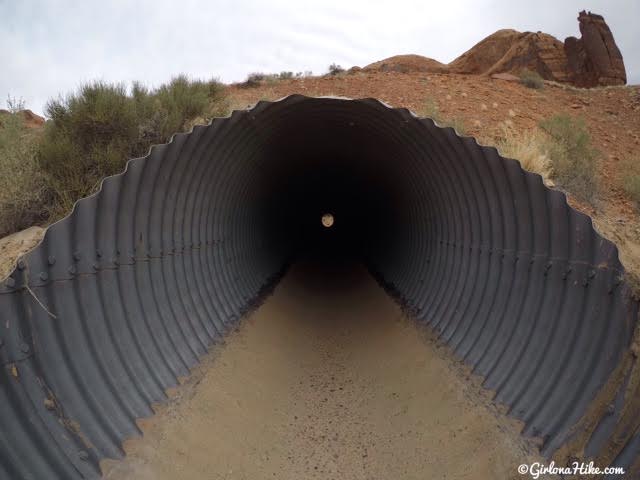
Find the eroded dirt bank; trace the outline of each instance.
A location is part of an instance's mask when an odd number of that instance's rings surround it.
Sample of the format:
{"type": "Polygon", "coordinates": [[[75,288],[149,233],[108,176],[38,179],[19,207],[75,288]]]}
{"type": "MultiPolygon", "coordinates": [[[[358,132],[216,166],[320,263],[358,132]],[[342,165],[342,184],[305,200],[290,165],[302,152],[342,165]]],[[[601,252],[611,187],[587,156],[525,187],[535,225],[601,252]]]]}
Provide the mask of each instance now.
{"type": "Polygon", "coordinates": [[[426,479],[503,479],[518,478],[517,465],[533,459],[530,446],[518,436],[514,422],[498,415],[472,382],[465,381],[464,369],[452,361],[448,354],[405,317],[398,307],[362,268],[328,267],[310,274],[311,265],[294,267],[277,287],[273,295],[229,336],[225,346],[216,347],[187,383],[174,392],[174,399],[153,418],[141,422],[145,437],[130,440],[124,445],[128,456],[123,462],[105,461],[102,466],[108,480],[215,479],[426,479]]]}

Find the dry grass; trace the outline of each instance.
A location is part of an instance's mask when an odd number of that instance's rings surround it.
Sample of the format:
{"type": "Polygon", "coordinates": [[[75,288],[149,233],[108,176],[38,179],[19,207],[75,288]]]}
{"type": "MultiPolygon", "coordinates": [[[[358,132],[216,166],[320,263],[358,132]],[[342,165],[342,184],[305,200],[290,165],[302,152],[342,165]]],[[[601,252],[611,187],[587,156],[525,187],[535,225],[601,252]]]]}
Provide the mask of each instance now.
{"type": "MultiPolygon", "coordinates": [[[[524,169],[541,175],[548,185],[550,179],[573,196],[592,204],[598,189],[597,168],[600,154],[591,144],[591,137],[583,120],[565,115],[555,115],[540,122],[539,128],[523,131],[519,131],[510,126],[505,126],[501,135],[494,141],[502,155],[518,160],[524,169]]],[[[628,193],[636,187],[629,182],[628,193]]]]}
{"type": "Polygon", "coordinates": [[[630,198],[640,206],[640,156],[636,155],[637,156],[627,158],[620,162],[618,173],[620,182],[623,188],[630,198]]]}
{"type": "Polygon", "coordinates": [[[427,117],[433,119],[440,127],[451,127],[460,135],[466,135],[466,127],[463,120],[457,117],[449,118],[444,118],[441,113],[437,101],[429,96],[425,101],[422,108],[416,112],[420,117],[427,117]]]}
{"type": "Polygon", "coordinates": [[[598,180],[597,176],[600,153],[592,146],[590,134],[583,119],[564,114],[553,116],[540,122],[540,127],[548,136],[550,141],[546,144],[553,172],[554,179],[569,192],[578,198],[589,203],[593,203],[594,197],[598,189],[598,180]]]}
{"type": "Polygon", "coordinates": [[[505,127],[501,136],[496,145],[502,155],[519,161],[523,169],[539,174],[547,181],[551,178],[552,174],[551,162],[549,156],[549,139],[547,135],[540,130],[536,129],[519,132],[511,127],[505,127]]]}

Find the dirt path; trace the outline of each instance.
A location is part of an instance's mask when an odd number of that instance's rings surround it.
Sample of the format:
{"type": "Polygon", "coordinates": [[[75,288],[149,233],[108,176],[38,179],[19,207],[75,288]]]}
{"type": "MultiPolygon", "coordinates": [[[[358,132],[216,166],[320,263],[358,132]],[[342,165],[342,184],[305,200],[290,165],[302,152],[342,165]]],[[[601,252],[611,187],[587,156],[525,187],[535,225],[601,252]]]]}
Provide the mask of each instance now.
{"type": "Polygon", "coordinates": [[[477,396],[477,388],[462,378],[462,369],[411,323],[404,319],[400,310],[364,270],[359,269],[311,277],[300,266],[289,273],[264,305],[248,318],[218,351],[208,356],[201,367],[179,391],[179,395],[153,418],[142,422],[144,437],[128,441],[125,446],[128,456],[124,462],[104,461],[105,478],[112,480],[213,479],[440,479],[517,479],[516,467],[525,461],[527,447],[509,419],[501,418],[477,396]]]}

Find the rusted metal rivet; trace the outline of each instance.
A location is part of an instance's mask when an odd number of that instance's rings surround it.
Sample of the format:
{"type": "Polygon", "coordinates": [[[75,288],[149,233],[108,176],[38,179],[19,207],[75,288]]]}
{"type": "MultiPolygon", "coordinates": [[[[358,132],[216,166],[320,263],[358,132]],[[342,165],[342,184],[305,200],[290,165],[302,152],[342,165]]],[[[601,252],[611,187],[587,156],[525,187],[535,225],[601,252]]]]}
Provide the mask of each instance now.
{"type": "Polygon", "coordinates": [[[14,287],[16,282],[14,281],[16,280],[11,277],[8,277],[6,281],[6,286],[10,288],[12,288],[14,287]]]}
{"type": "Polygon", "coordinates": [[[101,258],[103,254],[101,250],[100,249],[96,249],[96,257],[101,258]]]}
{"type": "Polygon", "coordinates": [[[56,263],[56,259],[55,256],[49,256],[48,259],[48,264],[52,266],[56,263]]]}
{"type": "Polygon", "coordinates": [[[81,255],[79,251],[77,251],[73,253],[73,258],[76,262],[81,260],[81,255]]]}
{"type": "Polygon", "coordinates": [[[26,354],[29,353],[30,349],[29,345],[28,344],[23,342],[23,343],[20,344],[20,348],[21,352],[26,354]]]}
{"type": "Polygon", "coordinates": [[[75,275],[77,271],[75,265],[71,265],[68,269],[68,273],[72,275],[75,275]]]}
{"type": "Polygon", "coordinates": [[[42,272],[39,274],[39,278],[43,281],[47,281],[48,279],[49,278],[47,273],[46,272],[42,272]]]}
{"type": "Polygon", "coordinates": [[[93,269],[95,270],[99,270],[99,264],[97,263],[93,263],[92,266],[93,269]]]}
{"type": "Polygon", "coordinates": [[[24,260],[19,260],[17,264],[17,268],[20,270],[24,270],[26,267],[26,262],[25,264],[24,260]]]}
{"type": "Polygon", "coordinates": [[[83,461],[87,461],[89,458],[89,454],[84,450],[80,450],[79,452],[78,450],[78,455],[79,459],[83,461]]]}
{"type": "Polygon", "coordinates": [[[606,413],[609,415],[613,415],[615,412],[615,406],[614,404],[610,404],[607,406],[606,413]]]}

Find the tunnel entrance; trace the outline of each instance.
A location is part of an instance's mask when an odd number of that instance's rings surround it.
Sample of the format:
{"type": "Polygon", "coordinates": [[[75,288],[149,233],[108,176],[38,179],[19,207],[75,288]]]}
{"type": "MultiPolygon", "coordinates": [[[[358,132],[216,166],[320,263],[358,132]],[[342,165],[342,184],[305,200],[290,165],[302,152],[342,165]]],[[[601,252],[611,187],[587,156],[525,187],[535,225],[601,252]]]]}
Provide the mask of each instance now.
{"type": "MultiPolygon", "coordinates": [[[[3,363],[19,362],[25,373],[19,386],[7,375],[2,421],[10,431],[23,432],[30,449],[48,452],[29,465],[15,459],[1,465],[6,471],[44,478],[54,471],[66,478],[92,477],[99,458],[120,456],[120,441],[138,432],[133,419],[151,414],[150,404],[165,399],[164,389],[175,385],[217,339],[221,339],[290,265],[297,263],[363,265],[390,294],[478,374],[499,403],[525,424],[523,434],[539,438],[544,456],[572,443],[588,442],[594,455],[609,455],[602,461],[629,464],[636,459],[640,438],[628,436],[629,449],[606,449],[616,424],[599,418],[615,418],[624,406],[615,404],[611,414],[598,395],[627,355],[638,312],[614,246],[595,232],[588,217],[570,208],[563,193],[547,189],[538,175],[523,171],[518,162],[500,157],[497,151],[402,109],[393,109],[373,99],[311,98],[295,95],[274,103],[266,102],[174,137],[170,143],[153,147],[148,157],[130,161],[124,174],[104,179],[100,192],[79,202],[70,216],[49,228],[43,241],[0,286],[0,313],[9,319],[6,348],[0,349],[3,363]],[[62,409],[49,411],[26,405],[43,405],[43,387],[62,402],[62,409]],[[41,446],[43,435],[70,440],[41,446]],[[329,229],[319,219],[329,211],[335,220],[329,229]],[[79,434],[55,415],[81,426],[79,434]],[[39,418],[33,426],[23,418],[39,418]]],[[[24,445],[3,445],[3,458],[24,459],[24,445]]]]}

